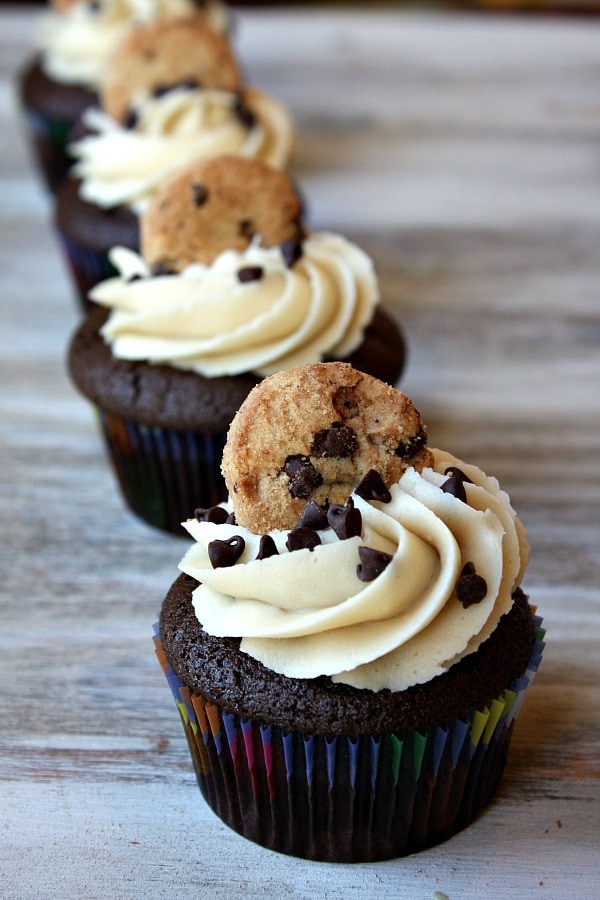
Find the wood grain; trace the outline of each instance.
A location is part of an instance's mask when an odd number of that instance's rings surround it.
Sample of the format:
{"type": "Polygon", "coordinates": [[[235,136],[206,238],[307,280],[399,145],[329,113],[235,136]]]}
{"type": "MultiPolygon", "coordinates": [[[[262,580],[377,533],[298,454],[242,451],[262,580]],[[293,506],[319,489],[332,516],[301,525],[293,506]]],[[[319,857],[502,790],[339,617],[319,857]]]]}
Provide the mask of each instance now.
{"type": "Polygon", "coordinates": [[[323,5],[310,11],[240,10],[235,40],[250,80],[284,99],[297,117],[301,138],[296,168],[313,227],[341,231],[361,243],[375,259],[385,303],[396,312],[409,340],[410,360],[402,385],[428,421],[431,441],[499,476],[526,524],[533,549],[526,585],[548,628],[546,655],[515,732],[507,773],[497,799],[477,823],[444,845],[409,859],[367,866],[328,866],[277,856],[243,841],[224,827],[203,804],[194,783],[184,739],[150,644],[151,624],[186,545],[134,521],[119,498],[90,411],[70,385],[64,369],[64,349],[77,318],[74,297],[52,234],[49,203],[31,167],[14,97],[14,77],[30,52],[37,13],[23,6],[0,10],[0,740],[0,894],[5,898],[142,897],[405,898],[431,900],[437,890],[451,898],[596,898],[600,825],[599,694],[600,477],[600,314],[598,306],[600,222],[598,163],[600,41],[596,21],[426,12],[329,9],[323,5]]]}

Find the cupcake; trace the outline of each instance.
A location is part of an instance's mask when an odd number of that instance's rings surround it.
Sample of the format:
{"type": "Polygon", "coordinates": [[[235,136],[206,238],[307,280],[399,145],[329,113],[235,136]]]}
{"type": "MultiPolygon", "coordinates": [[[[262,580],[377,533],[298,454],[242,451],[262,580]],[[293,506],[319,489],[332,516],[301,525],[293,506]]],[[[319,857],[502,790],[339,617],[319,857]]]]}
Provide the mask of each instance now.
{"type": "Polygon", "coordinates": [[[17,90],[38,168],[51,192],[60,184],[72,162],[66,148],[71,130],[85,109],[98,104],[98,92],[110,58],[118,43],[134,25],[149,21],[159,16],[178,15],[194,12],[201,16],[220,32],[228,28],[228,14],[225,6],[217,2],[192,0],[89,0],[52,0],[49,10],[41,19],[36,40],[38,50],[19,76],[17,90]]]}
{"type": "Polygon", "coordinates": [[[55,223],[84,308],[87,304],[89,290],[97,283],[115,273],[107,256],[110,249],[117,245],[139,250],[139,217],[153,192],[168,176],[194,162],[228,154],[260,159],[281,169],[287,166],[295,143],[294,128],[288,112],[279,102],[256,88],[243,86],[239,65],[227,40],[197,16],[155,20],[130,32],[119,45],[101,91],[101,109],[89,108],[82,117],[83,135],[68,146],[76,162],[56,194],[55,223]]]}
{"type": "Polygon", "coordinates": [[[180,563],[181,573],[165,597],[155,635],[156,651],[179,709],[202,796],[221,820],[244,837],[273,850],[309,859],[336,862],[367,862],[406,855],[444,841],[471,823],[490,801],[501,778],[516,715],[541,659],[543,631],[521,587],[529,550],[522,525],[497,481],[447,452],[428,448],[425,426],[406,396],[344,363],[317,363],[274,374],[253,389],[233,419],[222,461],[231,500],[212,509],[199,509],[185,525],[194,542],[180,563]]]}
{"type": "Polygon", "coordinates": [[[378,285],[371,260],[361,249],[340,235],[305,230],[299,198],[285,173],[261,161],[237,156],[225,156],[194,165],[168,179],[154,194],[141,218],[141,254],[116,247],[110,257],[119,275],[96,286],[91,293],[94,306],[77,330],[70,345],[69,366],[74,384],[96,407],[123,494],[132,510],[152,525],[186,536],[180,523],[191,516],[196,506],[212,506],[228,496],[219,466],[230,421],[253,386],[267,375],[284,368],[325,359],[344,359],[392,384],[398,379],[404,364],[404,337],[393,319],[379,308],[378,285]]]}

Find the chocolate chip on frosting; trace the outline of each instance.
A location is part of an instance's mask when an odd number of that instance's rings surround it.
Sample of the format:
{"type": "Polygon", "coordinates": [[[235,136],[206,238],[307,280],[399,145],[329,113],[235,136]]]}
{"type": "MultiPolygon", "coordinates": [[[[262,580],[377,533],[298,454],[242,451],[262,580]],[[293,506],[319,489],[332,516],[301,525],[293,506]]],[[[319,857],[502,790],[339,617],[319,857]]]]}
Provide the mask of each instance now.
{"type": "Polygon", "coordinates": [[[464,566],[456,586],[456,594],[458,599],[465,608],[482,601],[486,595],[487,591],[487,584],[484,578],[476,573],[474,564],[468,561],[464,566]]]}
{"type": "Polygon", "coordinates": [[[279,554],[274,540],[270,534],[266,534],[261,536],[259,544],[259,550],[256,559],[259,560],[263,560],[279,554]]]}
{"type": "Polygon", "coordinates": [[[338,537],[343,540],[360,535],[362,530],[362,516],[359,510],[355,506],[351,496],[344,505],[333,504],[328,508],[327,517],[329,522],[338,537]]]}
{"type": "Polygon", "coordinates": [[[209,543],[207,549],[210,562],[214,568],[229,567],[234,565],[244,552],[245,546],[245,541],[239,534],[226,540],[215,540],[209,543]]]}
{"type": "Polygon", "coordinates": [[[286,541],[286,547],[291,552],[302,549],[307,549],[312,550],[317,546],[321,544],[321,540],[315,529],[300,526],[291,530],[286,541]]]}
{"type": "Polygon", "coordinates": [[[370,469],[355,489],[356,494],[367,501],[372,500],[387,503],[391,502],[391,494],[384,482],[379,472],[374,469],[370,469]]]}
{"type": "Polygon", "coordinates": [[[302,242],[296,236],[285,241],[280,245],[282,254],[288,268],[292,268],[295,263],[302,255],[302,242]]]}
{"type": "Polygon", "coordinates": [[[246,266],[239,269],[237,273],[238,280],[242,283],[245,283],[257,281],[261,279],[263,275],[263,268],[260,266],[246,266]]]}
{"type": "Polygon", "coordinates": [[[196,508],[194,512],[194,516],[198,522],[209,522],[217,524],[223,524],[227,522],[228,518],[228,512],[224,507],[218,506],[213,506],[209,508],[196,508]]]}
{"type": "Polygon", "coordinates": [[[392,555],[366,546],[360,546],[358,550],[360,562],[357,566],[356,571],[357,576],[361,581],[366,582],[372,581],[382,573],[392,559],[392,555]]]}
{"type": "Polygon", "coordinates": [[[473,482],[458,467],[452,466],[445,469],[445,474],[450,476],[441,486],[441,490],[450,494],[465,503],[467,503],[467,498],[464,484],[473,482]]]}
{"type": "Polygon", "coordinates": [[[315,502],[311,500],[305,506],[297,526],[310,528],[317,530],[323,530],[329,527],[329,523],[326,514],[315,502]]]}

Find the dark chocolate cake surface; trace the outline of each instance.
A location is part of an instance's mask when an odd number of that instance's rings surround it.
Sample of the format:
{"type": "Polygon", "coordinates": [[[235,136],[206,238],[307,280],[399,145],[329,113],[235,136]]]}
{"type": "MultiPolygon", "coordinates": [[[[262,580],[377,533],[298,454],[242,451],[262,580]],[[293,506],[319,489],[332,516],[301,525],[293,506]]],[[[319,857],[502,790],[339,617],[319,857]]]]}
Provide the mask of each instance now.
{"type": "Polygon", "coordinates": [[[127,206],[118,206],[106,209],[85,200],[79,194],[80,181],[70,177],[65,179],[56,192],[55,213],[55,222],[59,232],[79,245],[87,249],[106,254],[112,248],[118,245],[135,251],[139,251],[139,217],[127,206]]]}
{"type": "Polygon", "coordinates": [[[160,618],[160,638],[168,660],[175,672],[190,689],[228,711],[288,730],[317,734],[354,736],[421,729],[466,715],[470,710],[481,708],[525,671],[534,643],[533,616],[525,595],[519,588],[515,593],[513,607],[501,619],[493,635],[474,653],[466,657],[444,674],[423,685],[417,685],[401,692],[371,691],[333,683],[329,678],[293,679],[269,670],[239,649],[239,639],[211,637],[204,631],[194,612],[190,595],[198,582],[183,573],[172,585],[164,601],[160,618]]]}
{"type": "Polygon", "coordinates": [[[20,94],[23,101],[26,106],[37,111],[50,118],[74,124],[86,108],[98,104],[98,95],[81,84],[67,84],[55,81],[44,73],[41,63],[41,58],[37,54],[20,74],[20,94]]]}
{"type": "MultiPolygon", "coordinates": [[[[116,359],[98,331],[109,313],[102,307],[97,307],[88,314],[75,333],[70,346],[68,364],[71,376],[78,389],[91,401],[108,411],[143,424],[180,430],[194,430],[214,432],[225,430],[250,390],[260,379],[252,373],[211,378],[170,366],[116,359]]],[[[392,384],[401,373],[404,362],[404,342],[400,330],[386,313],[379,309],[365,335],[363,345],[349,360],[357,367],[392,384]]]]}

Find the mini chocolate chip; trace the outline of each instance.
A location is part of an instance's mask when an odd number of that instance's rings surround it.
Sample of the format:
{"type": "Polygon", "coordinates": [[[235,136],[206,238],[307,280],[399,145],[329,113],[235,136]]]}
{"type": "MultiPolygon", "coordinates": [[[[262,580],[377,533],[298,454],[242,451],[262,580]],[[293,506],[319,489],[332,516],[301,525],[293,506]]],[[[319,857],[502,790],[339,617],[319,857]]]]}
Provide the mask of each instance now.
{"type": "Polygon", "coordinates": [[[175,274],[175,271],[167,260],[159,261],[152,266],[152,273],[154,276],[169,275],[175,274]]]}
{"type": "Polygon", "coordinates": [[[207,188],[203,185],[199,183],[193,183],[191,186],[193,202],[196,207],[201,207],[207,201],[209,193],[207,188]]]}
{"type": "Polygon", "coordinates": [[[289,532],[286,544],[287,549],[291,552],[302,549],[307,549],[311,551],[321,543],[321,539],[315,530],[307,527],[298,526],[289,532]]]}
{"type": "Polygon", "coordinates": [[[128,284],[132,283],[136,281],[142,280],[142,276],[138,273],[134,273],[126,278],[126,283],[128,284]]]}
{"type": "Polygon", "coordinates": [[[240,236],[248,239],[249,241],[253,237],[255,232],[253,224],[251,219],[241,219],[238,225],[238,231],[240,236]]]}
{"type": "Polygon", "coordinates": [[[442,491],[450,494],[464,503],[467,504],[467,498],[465,488],[462,480],[455,475],[451,475],[441,486],[442,491]]]}
{"type": "Polygon", "coordinates": [[[226,524],[235,525],[237,524],[235,513],[233,511],[228,514],[226,521],[226,524]]]}
{"type": "Polygon", "coordinates": [[[455,476],[459,478],[462,482],[467,483],[473,483],[473,481],[459,468],[455,466],[450,466],[445,469],[444,474],[448,476],[455,476]]]}
{"type": "Polygon", "coordinates": [[[189,90],[193,90],[197,89],[202,86],[199,80],[193,76],[188,76],[180,81],[177,86],[189,90]]]}
{"type": "Polygon", "coordinates": [[[351,457],[358,447],[358,440],[355,432],[351,427],[338,422],[332,424],[331,428],[320,431],[315,437],[311,449],[311,455],[318,457],[346,458],[351,457]]]}
{"type": "Polygon", "coordinates": [[[207,548],[209,558],[213,568],[226,567],[233,566],[241,556],[245,548],[245,541],[239,534],[226,540],[215,540],[209,543],[207,548]]]}
{"type": "Polygon", "coordinates": [[[309,458],[303,455],[294,455],[287,458],[284,465],[284,471],[289,478],[288,491],[293,498],[308,499],[312,491],[323,483],[323,477],[314,467],[309,458]]]}
{"type": "Polygon", "coordinates": [[[102,4],[101,0],[91,0],[88,4],[89,9],[94,13],[100,12],[102,8],[102,4]]]}
{"type": "Polygon", "coordinates": [[[360,561],[356,568],[356,574],[360,581],[367,582],[372,581],[382,573],[393,558],[392,555],[366,546],[360,546],[358,550],[360,561]]]}
{"type": "Polygon", "coordinates": [[[217,524],[223,524],[227,521],[228,515],[227,510],[220,506],[213,506],[209,508],[196,508],[194,512],[194,517],[200,522],[209,522],[217,524]]]}
{"type": "Polygon", "coordinates": [[[328,520],[333,529],[340,540],[344,540],[356,536],[360,536],[362,529],[362,516],[359,510],[355,508],[352,498],[350,497],[345,505],[338,505],[334,504],[330,506],[327,515],[328,520]]]}
{"type": "Polygon", "coordinates": [[[456,585],[456,594],[464,609],[483,600],[487,592],[487,584],[484,578],[476,573],[474,564],[468,561],[464,566],[460,576],[456,585]]]}
{"type": "Polygon", "coordinates": [[[315,530],[321,530],[326,529],[329,525],[326,513],[311,499],[306,505],[303,511],[297,527],[302,527],[311,528],[315,530]]]}
{"type": "Polygon", "coordinates": [[[292,268],[296,261],[301,257],[303,252],[302,243],[298,238],[290,238],[282,243],[280,246],[281,251],[288,268],[292,268]]]}
{"type": "Polygon", "coordinates": [[[261,266],[247,266],[238,270],[237,274],[238,280],[242,283],[257,281],[261,279],[264,271],[261,266]]]}
{"type": "Polygon", "coordinates": [[[138,114],[136,110],[132,108],[128,108],[125,113],[123,117],[122,123],[124,128],[128,130],[132,130],[137,126],[139,119],[138,114]]]}
{"type": "Polygon", "coordinates": [[[163,83],[159,83],[152,88],[152,94],[155,98],[159,98],[163,96],[173,89],[174,85],[163,83]]]}
{"type": "Polygon", "coordinates": [[[426,444],[426,434],[423,428],[420,428],[417,433],[404,441],[400,442],[395,452],[396,455],[403,459],[408,459],[426,444]]]}
{"type": "Polygon", "coordinates": [[[266,534],[261,536],[259,544],[259,550],[256,559],[262,560],[279,554],[274,540],[270,534],[266,534]]]}
{"type": "Polygon", "coordinates": [[[372,500],[388,504],[391,500],[391,494],[384,482],[382,477],[378,471],[374,469],[370,469],[355,489],[355,493],[367,501],[372,500]]]}
{"type": "Polygon", "coordinates": [[[249,129],[255,126],[256,122],[256,114],[247,106],[242,97],[238,96],[234,106],[234,112],[242,125],[249,129]]]}

